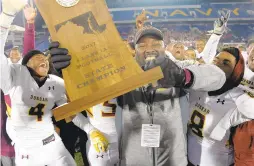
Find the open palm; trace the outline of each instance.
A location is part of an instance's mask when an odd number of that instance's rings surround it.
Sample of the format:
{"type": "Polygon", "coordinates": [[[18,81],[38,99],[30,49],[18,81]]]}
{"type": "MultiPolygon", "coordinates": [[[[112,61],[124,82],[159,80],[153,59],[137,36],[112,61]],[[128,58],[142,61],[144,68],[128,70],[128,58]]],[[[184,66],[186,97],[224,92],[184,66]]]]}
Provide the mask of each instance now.
{"type": "Polygon", "coordinates": [[[37,14],[37,13],[36,9],[27,5],[24,9],[24,15],[27,21],[29,21],[34,20],[37,14]]]}
{"type": "Polygon", "coordinates": [[[139,29],[143,28],[145,21],[148,19],[146,15],[146,12],[143,10],[141,14],[136,17],[136,25],[137,29],[139,29]]]}

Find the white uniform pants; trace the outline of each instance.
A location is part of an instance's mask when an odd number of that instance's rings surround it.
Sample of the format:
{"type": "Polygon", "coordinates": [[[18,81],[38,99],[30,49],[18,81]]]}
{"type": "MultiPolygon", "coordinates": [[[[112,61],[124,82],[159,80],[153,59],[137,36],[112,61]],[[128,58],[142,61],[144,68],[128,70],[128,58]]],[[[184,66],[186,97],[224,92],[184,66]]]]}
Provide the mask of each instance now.
{"type": "Polygon", "coordinates": [[[15,143],[15,162],[17,166],[46,166],[44,165],[51,166],[76,166],[76,164],[73,158],[65,147],[61,140],[61,139],[55,132],[54,134],[54,138],[56,139],[50,139],[54,141],[51,141],[44,145],[39,145],[36,147],[32,147],[26,148],[21,145],[19,145],[15,143]]]}

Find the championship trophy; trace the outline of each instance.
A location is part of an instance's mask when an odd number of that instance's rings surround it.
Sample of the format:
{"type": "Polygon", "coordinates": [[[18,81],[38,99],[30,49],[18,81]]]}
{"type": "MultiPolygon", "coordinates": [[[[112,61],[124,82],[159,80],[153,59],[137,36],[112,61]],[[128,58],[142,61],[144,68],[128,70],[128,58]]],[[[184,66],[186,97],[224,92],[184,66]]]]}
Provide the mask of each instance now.
{"type": "Polygon", "coordinates": [[[106,4],[105,0],[35,0],[37,6],[48,28],[53,41],[59,41],[62,47],[67,48],[72,58],[70,66],[63,70],[63,75],[67,92],[70,102],[54,110],[55,119],[58,121],[69,117],[102,102],[112,99],[149,83],[155,82],[164,77],[159,66],[155,68],[144,72],[135,61],[131,53],[128,49],[126,44],[122,40],[114,24],[106,4]]]}

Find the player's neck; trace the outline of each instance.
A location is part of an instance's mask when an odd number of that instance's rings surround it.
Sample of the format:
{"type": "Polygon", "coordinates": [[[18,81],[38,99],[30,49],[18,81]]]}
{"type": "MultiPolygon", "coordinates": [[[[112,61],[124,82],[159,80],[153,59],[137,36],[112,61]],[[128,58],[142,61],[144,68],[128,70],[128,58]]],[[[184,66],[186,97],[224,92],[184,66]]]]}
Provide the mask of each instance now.
{"type": "Polygon", "coordinates": [[[43,86],[46,81],[48,77],[49,76],[43,77],[39,76],[32,68],[28,67],[27,67],[31,75],[34,79],[38,85],[39,87],[43,86]]]}
{"type": "Polygon", "coordinates": [[[41,81],[45,79],[47,77],[39,77],[37,78],[41,81]]]}

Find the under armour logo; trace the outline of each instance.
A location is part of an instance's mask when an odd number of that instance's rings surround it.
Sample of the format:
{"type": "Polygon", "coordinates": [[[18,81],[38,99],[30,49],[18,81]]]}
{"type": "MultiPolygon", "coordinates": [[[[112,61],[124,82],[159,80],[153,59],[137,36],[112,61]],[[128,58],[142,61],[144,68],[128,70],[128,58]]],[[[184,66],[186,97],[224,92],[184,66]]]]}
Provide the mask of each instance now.
{"type": "Polygon", "coordinates": [[[54,86],[50,87],[49,85],[48,90],[52,90],[50,89],[54,90],[54,86]]]}
{"type": "Polygon", "coordinates": [[[105,156],[103,155],[99,156],[98,154],[96,157],[97,158],[103,158],[105,156]]]}
{"type": "Polygon", "coordinates": [[[27,155],[22,155],[22,157],[20,158],[25,159],[23,158],[29,159],[29,156],[27,155]]]}
{"type": "Polygon", "coordinates": [[[223,106],[225,102],[225,100],[221,100],[219,99],[218,98],[217,103],[220,103],[221,102],[223,106]]]}

